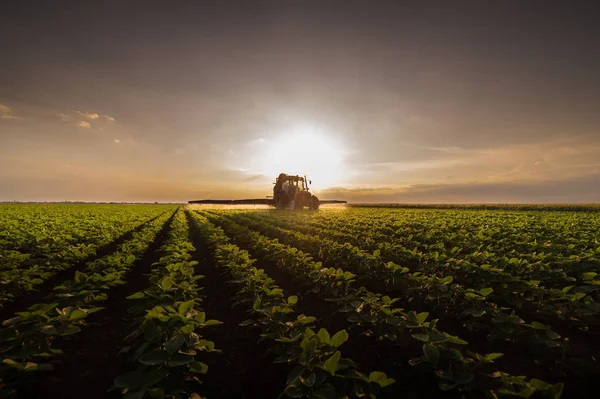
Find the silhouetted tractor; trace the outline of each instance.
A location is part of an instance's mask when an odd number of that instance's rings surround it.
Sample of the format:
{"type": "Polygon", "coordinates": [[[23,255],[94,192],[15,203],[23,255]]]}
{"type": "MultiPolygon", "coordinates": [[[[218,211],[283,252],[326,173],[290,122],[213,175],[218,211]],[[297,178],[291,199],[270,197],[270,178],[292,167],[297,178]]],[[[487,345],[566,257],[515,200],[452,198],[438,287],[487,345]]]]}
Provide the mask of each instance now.
{"type": "Polygon", "coordinates": [[[284,209],[301,210],[307,207],[308,209],[315,210],[319,209],[319,199],[310,193],[306,176],[302,177],[297,175],[293,176],[282,173],[277,177],[273,190],[273,198],[276,209],[284,209]]]}
{"type": "Polygon", "coordinates": [[[347,201],[339,200],[319,200],[316,196],[311,194],[309,190],[309,185],[311,181],[307,180],[306,176],[288,175],[282,172],[276,179],[273,189],[273,196],[262,199],[219,200],[194,200],[187,202],[191,204],[212,204],[235,205],[268,205],[273,206],[277,209],[282,209],[301,210],[307,208],[313,210],[318,210],[320,205],[325,204],[345,204],[347,201]]]}

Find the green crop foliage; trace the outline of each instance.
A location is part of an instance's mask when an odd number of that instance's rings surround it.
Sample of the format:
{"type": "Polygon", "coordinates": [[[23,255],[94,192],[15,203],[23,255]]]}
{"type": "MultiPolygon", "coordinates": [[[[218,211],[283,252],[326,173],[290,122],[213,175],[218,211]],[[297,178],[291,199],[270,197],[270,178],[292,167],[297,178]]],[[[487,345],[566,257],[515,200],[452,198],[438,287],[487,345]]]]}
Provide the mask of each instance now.
{"type": "Polygon", "coordinates": [[[114,375],[112,386],[94,388],[131,398],[202,398],[214,364],[224,357],[218,339],[220,331],[254,334],[265,357],[287,370],[279,398],[367,398],[403,396],[407,370],[431,379],[433,388],[464,398],[557,398],[585,393],[586,384],[598,377],[597,333],[600,329],[600,215],[598,206],[437,206],[324,208],[317,212],[285,212],[148,205],[0,204],[0,305],[7,315],[0,331],[0,397],[18,397],[22,388],[59,370],[64,358],[76,355],[77,339],[111,318],[111,310],[125,302],[120,323],[129,326],[114,347],[125,368],[114,375]],[[205,307],[205,276],[222,278],[224,294],[205,307]],[[233,325],[224,325],[223,302],[245,312],[233,325]],[[360,353],[364,342],[385,361],[373,361],[370,350],[360,353]],[[132,269],[144,265],[131,290],[132,269]],[[384,359],[388,352],[400,359],[384,359]],[[311,306],[324,306],[313,313],[311,306]]]}

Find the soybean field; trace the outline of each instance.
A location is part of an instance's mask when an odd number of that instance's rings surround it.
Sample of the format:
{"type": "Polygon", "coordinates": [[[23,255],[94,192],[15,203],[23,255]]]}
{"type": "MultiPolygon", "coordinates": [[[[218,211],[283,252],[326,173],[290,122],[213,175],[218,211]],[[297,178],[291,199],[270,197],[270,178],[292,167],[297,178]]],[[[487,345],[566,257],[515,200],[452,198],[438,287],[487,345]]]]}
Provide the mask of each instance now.
{"type": "Polygon", "coordinates": [[[0,397],[34,398],[402,398],[597,398],[600,392],[600,214],[596,208],[504,208],[494,209],[391,207],[324,208],[318,211],[295,212],[264,209],[223,209],[195,206],[158,205],[0,204],[0,397]]]}

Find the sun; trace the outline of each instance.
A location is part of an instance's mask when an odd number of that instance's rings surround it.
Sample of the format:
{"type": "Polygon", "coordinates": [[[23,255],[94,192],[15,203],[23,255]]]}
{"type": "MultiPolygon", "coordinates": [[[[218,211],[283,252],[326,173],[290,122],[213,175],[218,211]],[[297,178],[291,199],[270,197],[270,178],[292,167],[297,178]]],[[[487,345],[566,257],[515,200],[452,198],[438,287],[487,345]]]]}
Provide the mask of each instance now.
{"type": "Polygon", "coordinates": [[[257,162],[259,172],[272,176],[276,176],[280,173],[306,175],[313,183],[312,188],[321,189],[342,183],[343,174],[342,167],[344,156],[344,150],[341,144],[337,143],[330,138],[313,130],[299,129],[293,133],[269,140],[265,139],[262,143],[262,153],[257,162]]]}

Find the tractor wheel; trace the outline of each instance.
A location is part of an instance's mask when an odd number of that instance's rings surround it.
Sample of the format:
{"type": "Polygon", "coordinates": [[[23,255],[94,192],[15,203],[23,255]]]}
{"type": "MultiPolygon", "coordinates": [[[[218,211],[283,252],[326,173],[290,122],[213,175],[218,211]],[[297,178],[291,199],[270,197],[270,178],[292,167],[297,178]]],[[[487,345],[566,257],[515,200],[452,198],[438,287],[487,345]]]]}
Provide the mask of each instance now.
{"type": "Polygon", "coordinates": [[[318,210],[320,205],[319,200],[316,196],[313,195],[310,199],[309,205],[309,209],[314,210],[318,210]]]}
{"type": "Polygon", "coordinates": [[[276,209],[282,210],[287,208],[288,204],[288,197],[287,193],[283,192],[279,195],[279,196],[278,200],[276,204],[276,209]]]}

